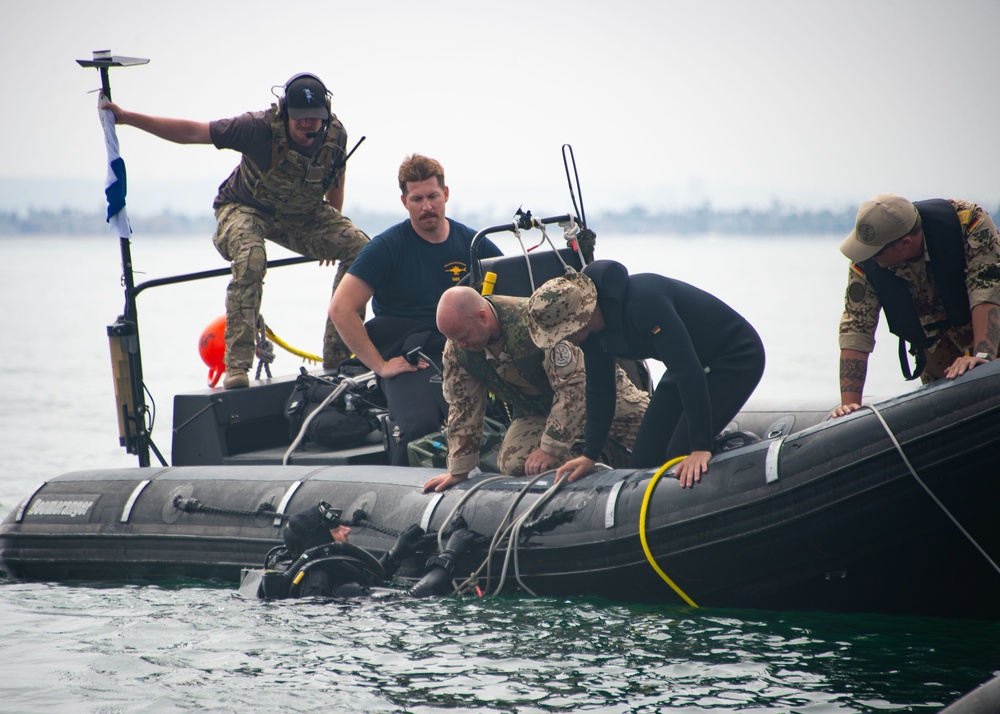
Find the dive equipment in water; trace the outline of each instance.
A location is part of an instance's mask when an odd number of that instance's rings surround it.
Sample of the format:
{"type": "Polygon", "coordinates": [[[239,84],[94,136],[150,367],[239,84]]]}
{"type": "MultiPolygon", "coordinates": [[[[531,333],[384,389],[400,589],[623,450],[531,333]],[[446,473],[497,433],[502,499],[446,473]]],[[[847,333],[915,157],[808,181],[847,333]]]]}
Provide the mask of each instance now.
{"type": "Polygon", "coordinates": [[[454,532],[450,537],[443,551],[439,554],[428,559],[426,566],[427,571],[423,578],[408,592],[413,598],[421,598],[436,594],[444,594],[451,586],[452,573],[459,558],[467,552],[476,538],[475,532],[463,528],[454,532]]]}
{"type": "Polygon", "coordinates": [[[403,560],[413,554],[419,546],[425,535],[425,531],[417,524],[410,524],[398,537],[396,542],[390,550],[386,552],[380,561],[385,572],[385,577],[388,578],[395,574],[403,560]]]}

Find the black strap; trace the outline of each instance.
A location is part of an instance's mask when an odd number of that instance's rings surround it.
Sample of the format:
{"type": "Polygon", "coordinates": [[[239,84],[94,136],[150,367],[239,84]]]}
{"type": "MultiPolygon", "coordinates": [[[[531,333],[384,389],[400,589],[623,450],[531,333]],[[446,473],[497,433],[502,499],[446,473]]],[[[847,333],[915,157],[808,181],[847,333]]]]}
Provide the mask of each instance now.
{"type": "Polygon", "coordinates": [[[915,359],[915,365],[913,370],[911,371],[907,354],[908,353],[906,340],[901,337],[899,339],[899,358],[901,370],[905,379],[911,381],[920,377],[926,365],[926,356],[924,348],[917,345],[911,345],[909,349],[909,353],[914,355],[915,359]]]}

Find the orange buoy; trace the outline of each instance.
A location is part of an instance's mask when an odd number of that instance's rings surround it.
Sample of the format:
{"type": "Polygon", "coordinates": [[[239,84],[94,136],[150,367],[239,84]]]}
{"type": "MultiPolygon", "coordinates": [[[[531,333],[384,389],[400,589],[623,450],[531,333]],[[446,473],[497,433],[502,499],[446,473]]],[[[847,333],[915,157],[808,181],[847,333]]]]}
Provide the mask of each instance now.
{"type": "Polygon", "coordinates": [[[199,353],[204,363],[209,367],[208,378],[208,387],[215,387],[225,369],[225,339],[226,317],[222,315],[211,322],[203,331],[199,340],[199,353]]]}

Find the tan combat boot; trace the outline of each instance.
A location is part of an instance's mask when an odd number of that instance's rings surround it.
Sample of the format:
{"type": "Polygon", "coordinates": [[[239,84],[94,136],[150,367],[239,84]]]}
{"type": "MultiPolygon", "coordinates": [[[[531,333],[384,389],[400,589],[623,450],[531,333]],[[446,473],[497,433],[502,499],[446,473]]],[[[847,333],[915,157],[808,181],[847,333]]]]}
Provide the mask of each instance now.
{"type": "Polygon", "coordinates": [[[233,369],[227,370],[223,386],[227,390],[245,388],[249,387],[248,371],[245,369],[238,369],[233,369]]]}

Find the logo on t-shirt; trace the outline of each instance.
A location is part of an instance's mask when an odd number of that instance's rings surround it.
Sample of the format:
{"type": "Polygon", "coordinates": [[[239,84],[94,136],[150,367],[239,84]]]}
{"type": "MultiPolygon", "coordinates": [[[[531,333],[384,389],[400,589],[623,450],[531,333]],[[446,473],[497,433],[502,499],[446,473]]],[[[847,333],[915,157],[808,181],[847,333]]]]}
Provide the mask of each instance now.
{"type": "Polygon", "coordinates": [[[467,271],[467,266],[464,262],[458,261],[453,261],[445,265],[445,272],[452,273],[452,280],[454,283],[458,283],[467,271]]]}

